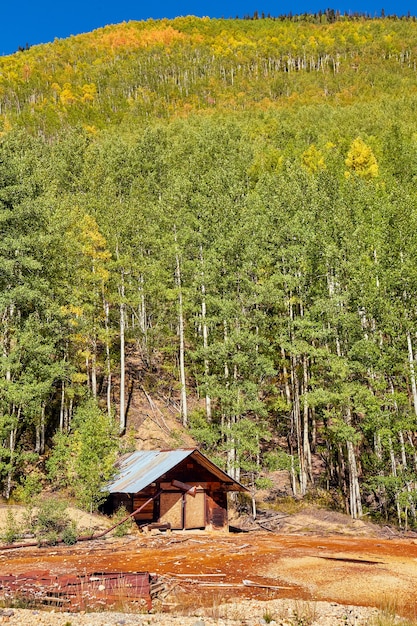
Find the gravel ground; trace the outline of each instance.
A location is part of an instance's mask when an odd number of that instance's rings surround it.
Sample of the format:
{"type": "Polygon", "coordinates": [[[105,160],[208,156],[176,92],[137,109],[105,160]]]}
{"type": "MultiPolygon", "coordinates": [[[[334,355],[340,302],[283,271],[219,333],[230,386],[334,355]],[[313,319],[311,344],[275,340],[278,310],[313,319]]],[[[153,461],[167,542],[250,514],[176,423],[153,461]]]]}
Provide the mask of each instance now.
{"type": "Polygon", "coordinates": [[[245,601],[213,607],[211,616],[197,614],[192,616],[161,614],[133,614],[106,612],[98,613],[71,613],[22,609],[0,609],[0,623],[7,623],[11,626],[171,626],[257,626],[268,624],[283,626],[293,626],[302,624],[304,626],[370,626],[372,620],[378,613],[377,609],[342,605],[324,602],[308,602],[285,600],[274,600],[266,602],[245,601]]]}

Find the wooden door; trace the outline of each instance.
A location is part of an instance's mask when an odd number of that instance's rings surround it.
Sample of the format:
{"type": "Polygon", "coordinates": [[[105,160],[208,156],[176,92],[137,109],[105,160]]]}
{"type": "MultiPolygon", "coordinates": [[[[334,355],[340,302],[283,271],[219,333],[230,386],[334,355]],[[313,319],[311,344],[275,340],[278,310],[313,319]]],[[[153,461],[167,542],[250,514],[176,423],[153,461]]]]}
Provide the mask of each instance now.
{"type": "Polygon", "coordinates": [[[160,523],[169,523],[172,529],[183,529],[183,509],[182,492],[162,492],[160,496],[160,523]]]}
{"type": "Polygon", "coordinates": [[[187,493],[185,499],[185,520],[184,529],[205,528],[206,524],[205,507],[205,491],[198,491],[194,497],[187,493]]]}

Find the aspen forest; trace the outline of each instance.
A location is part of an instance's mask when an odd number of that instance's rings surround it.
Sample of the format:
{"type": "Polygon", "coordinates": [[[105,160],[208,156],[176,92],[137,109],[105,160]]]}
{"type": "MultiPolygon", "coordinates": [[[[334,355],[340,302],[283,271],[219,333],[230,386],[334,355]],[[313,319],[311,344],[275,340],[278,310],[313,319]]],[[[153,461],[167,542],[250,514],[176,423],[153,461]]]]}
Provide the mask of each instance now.
{"type": "MultiPolygon", "coordinates": [[[[338,507],[357,519],[366,513],[376,520],[417,527],[417,22],[412,18],[322,15],[228,20],[188,17],[169,20],[124,23],[0,57],[0,489],[6,500],[32,476],[63,489],[97,472],[98,485],[119,451],[124,451],[129,432],[129,396],[138,388],[174,409],[179,429],[185,429],[203,452],[250,489],[268,485],[268,471],[288,470],[294,497],[306,497],[321,490],[332,494],[338,507]]],[[[93,492],[79,495],[86,506],[97,503],[93,492]]]]}

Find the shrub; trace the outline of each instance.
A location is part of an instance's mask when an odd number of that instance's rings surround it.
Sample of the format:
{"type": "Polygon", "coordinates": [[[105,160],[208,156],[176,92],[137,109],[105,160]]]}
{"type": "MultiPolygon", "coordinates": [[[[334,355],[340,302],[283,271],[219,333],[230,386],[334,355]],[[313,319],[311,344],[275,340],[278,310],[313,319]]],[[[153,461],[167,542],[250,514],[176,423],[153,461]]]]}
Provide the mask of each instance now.
{"type": "MultiPolygon", "coordinates": [[[[133,519],[130,518],[115,528],[113,532],[114,536],[118,537],[122,537],[128,534],[132,530],[134,523],[133,519]]],[[[115,513],[112,518],[113,524],[115,524],[128,516],[130,514],[124,506],[120,506],[115,513]]]]}
{"type": "Polygon", "coordinates": [[[39,503],[39,508],[33,522],[33,530],[37,539],[38,545],[46,544],[51,545],[56,545],[60,539],[68,545],[73,545],[77,540],[77,532],[76,523],[70,519],[67,510],[67,505],[65,502],[50,498],[39,503]]]}
{"type": "Polygon", "coordinates": [[[67,503],[50,498],[42,501],[39,506],[36,523],[37,532],[47,534],[45,533],[52,532],[61,533],[72,523],[67,512],[67,503]]]}
{"type": "Polygon", "coordinates": [[[4,531],[1,536],[2,540],[7,544],[12,544],[16,542],[20,537],[20,525],[14,514],[12,510],[8,509],[6,516],[6,520],[5,524],[4,531]]]}
{"type": "Polygon", "coordinates": [[[62,538],[63,542],[67,545],[74,545],[76,542],[77,544],[78,536],[76,524],[73,520],[68,527],[66,527],[62,533],[62,538]]]}

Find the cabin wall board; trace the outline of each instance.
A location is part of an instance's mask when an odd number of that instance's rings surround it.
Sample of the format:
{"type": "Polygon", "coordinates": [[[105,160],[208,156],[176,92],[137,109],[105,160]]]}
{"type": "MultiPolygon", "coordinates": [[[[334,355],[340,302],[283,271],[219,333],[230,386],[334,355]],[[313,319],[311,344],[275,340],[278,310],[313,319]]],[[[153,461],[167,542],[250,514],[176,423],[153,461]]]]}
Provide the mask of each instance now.
{"type": "Polygon", "coordinates": [[[151,496],[141,493],[133,495],[133,511],[135,511],[144,504],[147,503],[145,507],[138,513],[134,514],[134,519],[139,522],[149,522],[153,521],[154,517],[154,501],[147,502],[151,496]]]}
{"type": "Polygon", "coordinates": [[[183,529],[183,505],[182,492],[163,492],[160,496],[160,516],[159,521],[162,523],[169,523],[172,529],[183,529]]]}

